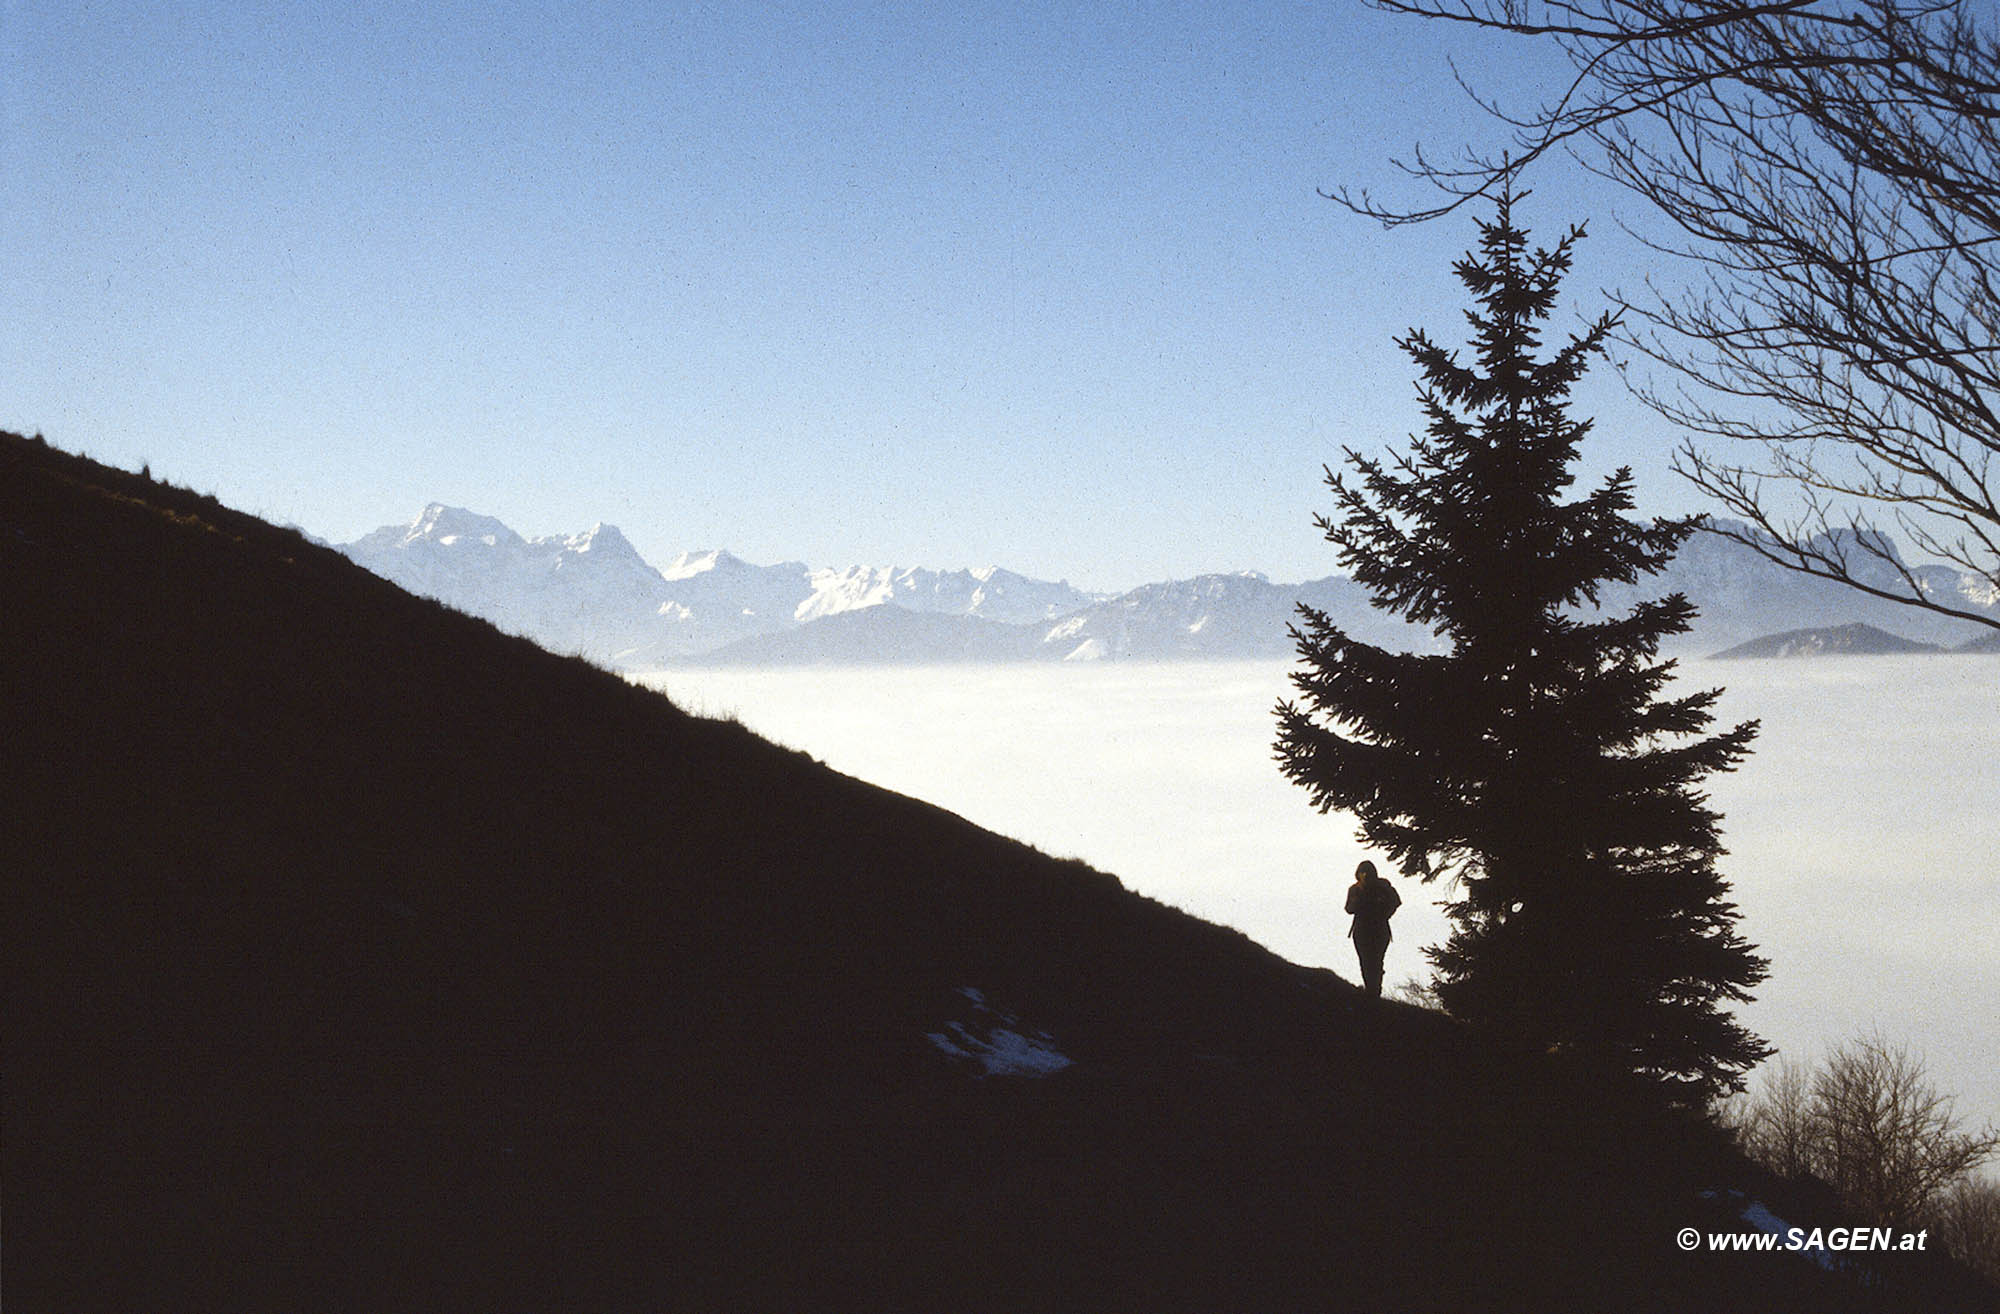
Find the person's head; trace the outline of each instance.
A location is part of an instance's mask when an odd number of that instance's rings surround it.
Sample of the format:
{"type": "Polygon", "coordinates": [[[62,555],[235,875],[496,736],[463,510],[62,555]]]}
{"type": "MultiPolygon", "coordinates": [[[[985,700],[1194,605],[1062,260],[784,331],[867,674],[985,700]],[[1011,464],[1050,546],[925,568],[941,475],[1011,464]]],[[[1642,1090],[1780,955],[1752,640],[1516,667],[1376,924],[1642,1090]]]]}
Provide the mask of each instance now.
{"type": "Polygon", "coordinates": [[[1356,870],[1356,883],[1365,883],[1377,879],[1377,870],[1372,861],[1362,860],[1356,870]]]}

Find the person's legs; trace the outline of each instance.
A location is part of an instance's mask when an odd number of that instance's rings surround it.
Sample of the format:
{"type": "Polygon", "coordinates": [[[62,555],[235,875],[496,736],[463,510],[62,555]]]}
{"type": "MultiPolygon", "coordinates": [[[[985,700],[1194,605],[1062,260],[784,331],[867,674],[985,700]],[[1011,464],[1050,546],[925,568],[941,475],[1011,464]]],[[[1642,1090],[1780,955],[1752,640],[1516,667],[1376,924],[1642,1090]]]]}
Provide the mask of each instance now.
{"type": "Polygon", "coordinates": [[[1372,997],[1381,997],[1387,940],[1369,936],[1357,936],[1354,941],[1359,961],[1364,987],[1372,997]]]}

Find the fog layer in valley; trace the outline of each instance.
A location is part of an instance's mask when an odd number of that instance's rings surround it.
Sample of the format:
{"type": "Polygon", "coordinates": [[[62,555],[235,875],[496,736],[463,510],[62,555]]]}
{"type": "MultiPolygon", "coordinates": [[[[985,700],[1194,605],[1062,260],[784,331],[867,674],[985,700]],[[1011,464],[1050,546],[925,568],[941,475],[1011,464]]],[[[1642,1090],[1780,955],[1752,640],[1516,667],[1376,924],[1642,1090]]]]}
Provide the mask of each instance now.
{"type": "MultiPolygon", "coordinates": [[[[941,805],[981,825],[1115,873],[1131,888],[1245,932],[1287,958],[1356,976],[1340,902],[1356,861],[1368,855],[1344,816],[1319,816],[1271,762],[1272,706],[1286,691],[1287,662],[683,671],[645,678],[694,712],[737,716],[759,733],[822,758],[838,770],[941,805]]],[[[1871,1027],[1922,1052],[1973,1123],[2000,1116],[2000,768],[2000,660],[1970,656],[1685,663],[1683,681],[1727,687],[1718,723],[1762,719],[1754,754],[1736,774],[1712,778],[1745,932],[1771,958],[1772,974],[1746,1015],[1754,1030],[1801,1059],[1871,1027]]],[[[1420,950],[1445,934],[1441,889],[1408,882],[1387,969],[1390,984],[1424,974],[1420,950]]]]}

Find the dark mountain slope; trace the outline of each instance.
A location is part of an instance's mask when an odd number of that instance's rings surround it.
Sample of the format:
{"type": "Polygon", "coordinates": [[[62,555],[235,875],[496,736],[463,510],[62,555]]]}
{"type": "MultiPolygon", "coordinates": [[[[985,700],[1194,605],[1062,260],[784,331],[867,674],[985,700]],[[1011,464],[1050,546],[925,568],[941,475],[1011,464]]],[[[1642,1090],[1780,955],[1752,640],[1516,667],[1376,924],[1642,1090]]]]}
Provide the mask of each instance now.
{"type": "Polygon", "coordinates": [[[1627,1107],[1543,1057],[1492,1054],[1430,1014],[1360,1000],[1352,987],[923,804],[876,789],[382,583],[329,551],[197,496],[0,436],[0,749],[5,761],[5,1308],[42,1309],[1096,1309],[1867,1308],[1864,1291],[1789,1255],[1689,1258],[1672,1247],[1676,1227],[1739,1227],[1721,1187],[1790,1206],[1710,1135],[1627,1107]],[[984,1076],[928,1038],[993,1027],[1002,1012],[1074,1061],[1050,1078],[984,1076]]]}

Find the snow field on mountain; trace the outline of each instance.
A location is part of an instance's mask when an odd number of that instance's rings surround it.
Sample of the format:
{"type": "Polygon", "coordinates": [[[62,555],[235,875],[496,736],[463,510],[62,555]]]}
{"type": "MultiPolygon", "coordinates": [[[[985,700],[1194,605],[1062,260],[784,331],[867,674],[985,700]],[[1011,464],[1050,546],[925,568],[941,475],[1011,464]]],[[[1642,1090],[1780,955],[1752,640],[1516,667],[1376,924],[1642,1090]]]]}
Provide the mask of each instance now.
{"type": "MultiPolygon", "coordinates": [[[[1286,692],[1287,662],[684,671],[645,678],[694,712],[737,716],[757,732],[815,755],[841,771],[938,804],[986,827],[1115,873],[1131,888],[1251,935],[1287,958],[1356,976],[1339,901],[1363,849],[1346,818],[1319,816],[1271,762],[1272,704],[1286,692]]],[[[1969,656],[1682,664],[1687,687],[1727,686],[1717,725],[1762,718],[1754,753],[1737,773],[1711,778],[1745,933],[1772,961],[1772,974],[1745,1015],[1757,1032],[1801,1060],[1872,1027],[1920,1052],[1971,1124],[2000,1117],[2000,822],[2000,660],[1969,656]]],[[[1407,897],[1387,963],[1390,984],[1422,974],[1421,948],[1443,938],[1442,890],[1399,881],[1407,897]]]]}

